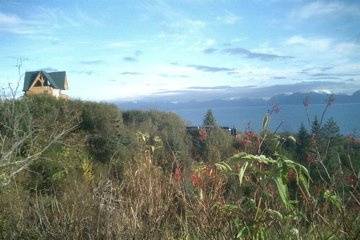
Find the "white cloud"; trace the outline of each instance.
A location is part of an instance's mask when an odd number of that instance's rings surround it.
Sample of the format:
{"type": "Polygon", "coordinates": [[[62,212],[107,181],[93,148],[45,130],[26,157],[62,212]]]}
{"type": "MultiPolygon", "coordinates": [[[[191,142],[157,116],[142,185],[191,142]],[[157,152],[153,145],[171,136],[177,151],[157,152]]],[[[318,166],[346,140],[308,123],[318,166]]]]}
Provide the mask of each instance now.
{"type": "Polygon", "coordinates": [[[181,19],[174,19],[170,21],[163,21],[164,30],[169,33],[184,34],[184,35],[189,34],[194,34],[205,28],[207,26],[206,22],[200,20],[188,18],[183,18],[181,19]]]}
{"type": "Polygon", "coordinates": [[[84,12],[80,10],[75,11],[70,13],[57,8],[33,7],[30,12],[32,13],[29,16],[25,18],[21,16],[3,12],[0,12],[0,32],[5,32],[14,34],[25,35],[36,35],[40,32],[43,36],[48,35],[55,30],[73,27],[96,26],[101,26],[101,22],[99,20],[88,15],[84,12]]]}
{"type": "Polygon", "coordinates": [[[308,19],[313,17],[330,15],[334,16],[342,14],[352,15],[356,15],[360,16],[360,10],[359,6],[354,5],[346,4],[343,2],[338,2],[318,1],[314,1],[303,6],[299,9],[293,11],[291,15],[292,17],[297,18],[304,19],[308,19]]]}
{"type": "Polygon", "coordinates": [[[79,20],[83,25],[92,26],[105,26],[105,25],[99,18],[99,16],[91,16],[87,14],[87,13],[80,9],[77,9],[76,11],[76,15],[77,21],[79,20]]]}
{"type": "Polygon", "coordinates": [[[210,38],[200,38],[195,40],[190,44],[188,45],[188,49],[191,51],[201,52],[205,49],[214,47],[217,43],[218,42],[214,39],[210,38]]]}
{"type": "Polygon", "coordinates": [[[197,72],[197,71],[190,67],[183,66],[165,65],[160,65],[158,66],[154,66],[152,67],[154,75],[155,74],[163,73],[172,74],[185,74],[193,76],[198,73],[197,72]]]}
{"type": "Polygon", "coordinates": [[[4,13],[0,13],[0,31],[6,32],[14,34],[25,35],[32,35],[36,36],[39,32],[43,36],[47,36],[55,29],[67,27],[78,27],[81,25],[79,20],[74,17],[70,17],[63,12],[62,10],[50,8],[37,7],[37,8],[32,9],[32,14],[26,18],[20,16],[4,13]]]}
{"type": "Polygon", "coordinates": [[[215,45],[216,44],[216,40],[214,39],[207,39],[204,44],[206,48],[207,47],[211,47],[215,45]]]}
{"type": "Polygon", "coordinates": [[[349,42],[342,42],[344,43],[340,43],[335,46],[335,51],[340,54],[348,54],[357,53],[355,52],[360,53],[360,45],[358,44],[353,43],[349,42]]]}
{"type": "Polygon", "coordinates": [[[314,49],[318,51],[328,51],[332,43],[332,40],[327,38],[307,38],[297,35],[291,37],[286,40],[286,45],[290,45],[305,46],[303,47],[314,49]]]}
{"type": "Polygon", "coordinates": [[[9,14],[4,13],[0,12],[0,32],[6,32],[16,34],[30,34],[34,32],[36,27],[32,26],[31,22],[26,21],[15,15],[9,14]]]}
{"type": "MultiPolygon", "coordinates": [[[[241,80],[248,81],[249,85],[251,83],[253,84],[271,80],[274,78],[279,78],[279,79],[276,80],[276,84],[280,82],[282,77],[284,82],[288,82],[288,79],[294,78],[298,76],[299,69],[295,68],[277,69],[279,68],[264,67],[248,65],[247,65],[239,67],[232,72],[232,75],[237,77],[241,79],[241,80]]],[[[272,83],[274,82],[269,82],[272,83]]]]}
{"type": "Polygon", "coordinates": [[[186,19],[180,22],[179,23],[180,26],[190,27],[194,29],[201,29],[205,27],[206,25],[207,24],[203,21],[199,20],[186,19]]]}
{"type": "Polygon", "coordinates": [[[19,24],[21,21],[21,19],[15,15],[8,15],[0,12],[0,25],[8,25],[19,24]]]}
{"type": "Polygon", "coordinates": [[[119,49],[130,48],[134,46],[134,43],[129,41],[112,41],[114,42],[110,42],[106,44],[105,45],[106,48],[115,49],[119,49]]]}
{"type": "Polygon", "coordinates": [[[157,0],[143,0],[141,4],[143,11],[150,19],[152,18],[162,23],[163,28],[164,27],[163,31],[168,32],[175,33],[173,32],[180,33],[190,33],[195,32],[207,26],[206,22],[202,20],[190,17],[182,11],[181,11],[172,4],[171,1],[157,0]]]}
{"type": "Polygon", "coordinates": [[[332,70],[333,73],[339,74],[343,74],[356,73],[360,76],[360,63],[344,63],[341,65],[334,66],[334,68],[332,70]]]}
{"type": "Polygon", "coordinates": [[[304,52],[314,53],[315,52],[328,52],[328,54],[337,54],[343,56],[345,56],[358,53],[360,50],[360,45],[353,42],[340,42],[330,38],[315,37],[307,38],[302,36],[296,35],[289,38],[285,41],[285,46],[298,47],[303,48],[304,52]]]}
{"type": "Polygon", "coordinates": [[[218,16],[216,19],[221,22],[228,25],[233,25],[240,21],[241,19],[240,17],[228,11],[226,11],[226,14],[222,16],[218,16]]]}
{"type": "Polygon", "coordinates": [[[92,99],[97,98],[97,100],[102,100],[125,99],[129,100],[154,94],[161,91],[173,91],[178,90],[185,89],[191,85],[183,79],[178,81],[173,80],[169,81],[169,79],[160,77],[156,74],[150,73],[138,78],[139,77],[134,77],[132,81],[128,81],[128,75],[126,81],[117,79],[115,81],[100,85],[95,89],[89,89],[89,91],[93,91],[92,93],[83,91],[76,94],[82,94],[81,97],[92,96],[92,99]],[[106,93],[106,95],[100,94],[98,93],[106,93]]]}

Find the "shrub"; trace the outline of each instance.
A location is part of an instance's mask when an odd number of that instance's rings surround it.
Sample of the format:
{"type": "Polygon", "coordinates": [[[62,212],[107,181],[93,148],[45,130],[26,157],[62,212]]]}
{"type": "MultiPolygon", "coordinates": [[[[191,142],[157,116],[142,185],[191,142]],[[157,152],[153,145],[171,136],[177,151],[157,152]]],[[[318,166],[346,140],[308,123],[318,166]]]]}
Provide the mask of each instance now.
{"type": "Polygon", "coordinates": [[[81,121],[80,128],[88,132],[93,133],[101,134],[107,136],[116,135],[120,133],[123,126],[122,115],[120,111],[113,105],[101,103],[86,102],[82,104],[81,108],[81,121]]]}
{"type": "Polygon", "coordinates": [[[62,185],[63,184],[67,174],[66,168],[59,161],[46,159],[42,159],[34,162],[29,166],[29,172],[30,178],[28,183],[28,187],[30,191],[35,192],[50,194],[60,193],[62,185]]]}
{"type": "Polygon", "coordinates": [[[80,129],[84,131],[86,135],[88,149],[94,159],[101,162],[109,162],[118,154],[124,154],[120,151],[125,149],[120,146],[132,143],[131,142],[128,132],[124,129],[121,112],[113,105],[87,102],[82,105],[81,120],[80,129]]]}
{"type": "Polygon", "coordinates": [[[163,143],[163,148],[155,154],[154,158],[158,165],[162,167],[164,170],[169,171],[173,168],[174,164],[181,165],[186,168],[190,166],[189,151],[189,144],[188,137],[186,133],[186,127],[184,121],[179,118],[175,113],[166,113],[155,111],[142,112],[138,111],[128,111],[123,113],[124,124],[134,132],[148,133],[152,139],[156,136],[160,137],[163,143]]]}

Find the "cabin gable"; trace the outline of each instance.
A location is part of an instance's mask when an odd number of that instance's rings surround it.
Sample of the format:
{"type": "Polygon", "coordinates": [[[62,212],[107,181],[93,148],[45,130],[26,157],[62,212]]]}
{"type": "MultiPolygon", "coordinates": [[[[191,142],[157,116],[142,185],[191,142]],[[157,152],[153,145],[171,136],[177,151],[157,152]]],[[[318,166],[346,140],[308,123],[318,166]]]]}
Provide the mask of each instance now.
{"type": "Polygon", "coordinates": [[[62,90],[68,90],[68,84],[66,76],[66,72],[54,72],[48,73],[44,71],[38,71],[36,72],[26,72],[24,80],[24,86],[23,90],[25,93],[25,95],[48,94],[56,97],[60,97],[67,98],[67,95],[62,94],[62,90]]]}

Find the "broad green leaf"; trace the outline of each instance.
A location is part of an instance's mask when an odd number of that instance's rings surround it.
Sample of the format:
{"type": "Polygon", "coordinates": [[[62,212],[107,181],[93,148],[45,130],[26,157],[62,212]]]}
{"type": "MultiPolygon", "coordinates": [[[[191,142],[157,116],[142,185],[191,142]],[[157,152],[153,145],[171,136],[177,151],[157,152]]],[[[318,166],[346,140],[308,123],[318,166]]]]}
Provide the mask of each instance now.
{"type": "Polygon", "coordinates": [[[290,135],[289,137],[288,135],[288,139],[295,143],[296,143],[296,141],[295,137],[290,135]]]}
{"type": "Polygon", "coordinates": [[[270,158],[265,156],[266,155],[257,155],[249,154],[242,152],[237,154],[236,154],[229,158],[230,162],[232,159],[232,161],[237,160],[235,161],[242,160],[247,160],[256,161],[260,163],[264,163],[267,164],[271,163],[275,163],[276,161],[270,158]]]}
{"type": "Polygon", "coordinates": [[[283,215],[278,211],[271,209],[266,209],[267,212],[274,216],[279,220],[282,220],[283,219],[283,215]]]}
{"type": "Polygon", "coordinates": [[[221,206],[221,210],[225,212],[232,212],[238,210],[239,208],[237,205],[233,204],[223,204],[225,205],[221,206]]]}
{"type": "Polygon", "coordinates": [[[239,172],[239,180],[240,186],[242,185],[243,177],[245,172],[248,165],[248,162],[245,162],[245,163],[241,168],[239,172]]]}
{"type": "Polygon", "coordinates": [[[244,160],[251,160],[256,161],[260,163],[268,164],[271,163],[275,163],[276,161],[270,158],[269,158],[264,155],[254,155],[248,154],[243,157],[244,160]]]}
{"type": "Polygon", "coordinates": [[[219,162],[221,163],[216,163],[215,165],[218,169],[223,171],[225,172],[232,171],[232,168],[225,162],[219,162]]]}
{"type": "Polygon", "coordinates": [[[300,173],[299,175],[298,173],[298,178],[299,182],[298,184],[303,186],[305,191],[306,191],[306,194],[309,195],[310,195],[309,190],[309,182],[305,176],[303,175],[305,174],[300,173]]]}
{"type": "Polygon", "coordinates": [[[327,189],[324,193],[324,198],[329,202],[335,206],[340,210],[342,207],[342,202],[339,196],[335,193],[328,190],[327,189]]]}
{"type": "Polygon", "coordinates": [[[248,235],[249,230],[247,226],[246,226],[242,228],[238,233],[236,237],[238,239],[243,239],[244,236],[248,235]]]}
{"type": "Polygon", "coordinates": [[[236,160],[242,160],[245,155],[248,155],[244,152],[239,152],[241,153],[238,153],[230,157],[229,160],[235,161],[236,160]]]}
{"type": "Polygon", "coordinates": [[[288,196],[288,190],[287,186],[283,181],[281,176],[279,176],[274,179],[277,186],[277,187],[280,197],[286,208],[290,208],[291,207],[290,202],[288,196]]]}

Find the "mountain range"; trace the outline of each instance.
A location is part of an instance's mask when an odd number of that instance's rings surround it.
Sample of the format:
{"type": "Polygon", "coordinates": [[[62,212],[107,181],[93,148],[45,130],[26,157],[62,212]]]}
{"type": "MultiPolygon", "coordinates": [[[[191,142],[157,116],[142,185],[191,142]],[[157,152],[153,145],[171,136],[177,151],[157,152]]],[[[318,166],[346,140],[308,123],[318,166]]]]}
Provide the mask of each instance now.
{"type": "Polygon", "coordinates": [[[172,101],[161,99],[157,100],[151,99],[153,100],[124,101],[116,101],[115,104],[123,109],[138,109],[140,110],[153,109],[169,111],[183,109],[206,108],[231,107],[246,106],[267,106],[275,104],[282,105],[303,105],[305,98],[308,104],[324,104],[330,96],[334,97],[335,104],[360,103],[360,90],[359,90],[350,95],[346,94],[332,94],[321,92],[308,92],[304,93],[298,92],[290,94],[277,94],[268,99],[260,98],[248,98],[250,97],[234,99],[217,99],[201,101],[192,100],[186,101],[172,101]]]}

